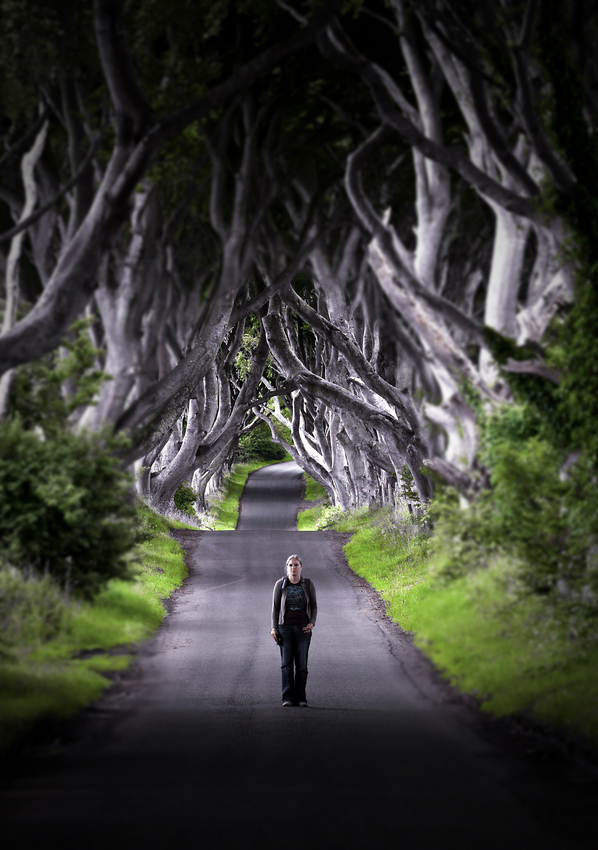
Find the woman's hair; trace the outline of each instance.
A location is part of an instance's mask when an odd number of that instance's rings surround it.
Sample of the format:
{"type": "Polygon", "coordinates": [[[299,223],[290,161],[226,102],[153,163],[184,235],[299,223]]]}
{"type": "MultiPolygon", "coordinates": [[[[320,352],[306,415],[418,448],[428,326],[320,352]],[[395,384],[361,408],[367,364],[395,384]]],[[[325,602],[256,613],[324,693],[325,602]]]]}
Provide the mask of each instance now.
{"type": "Polygon", "coordinates": [[[303,566],[301,558],[297,555],[296,554],[292,554],[287,558],[286,565],[288,567],[290,561],[294,559],[295,560],[299,561],[300,565],[303,566]]]}

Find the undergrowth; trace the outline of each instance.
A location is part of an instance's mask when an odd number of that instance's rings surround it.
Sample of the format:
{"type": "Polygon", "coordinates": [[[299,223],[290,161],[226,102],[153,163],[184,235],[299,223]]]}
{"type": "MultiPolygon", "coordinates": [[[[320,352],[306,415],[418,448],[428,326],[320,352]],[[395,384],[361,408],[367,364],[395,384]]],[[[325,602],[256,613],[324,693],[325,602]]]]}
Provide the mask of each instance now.
{"type": "Polygon", "coordinates": [[[31,736],[40,725],[70,716],[97,699],[115,676],[129,665],[139,642],[147,638],[162,621],[166,613],[164,601],[185,578],[184,552],[168,531],[174,524],[140,504],[141,533],[132,562],[133,581],[111,580],[93,600],[69,597],[51,576],[22,573],[4,562],[0,571],[0,753],[6,753],[31,736]]]}
{"type": "Polygon", "coordinates": [[[299,512],[298,519],[298,531],[304,531],[321,530],[325,527],[323,523],[328,522],[330,515],[330,510],[327,490],[306,473],[302,473],[305,484],[304,502],[308,502],[316,503],[311,507],[299,512]]]}
{"type": "MultiPolygon", "coordinates": [[[[0,753],[5,754],[35,737],[36,730],[46,724],[69,717],[99,698],[115,677],[129,666],[140,642],[149,637],[161,623],[166,613],[164,601],[183,581],[187,573],[182,547],[170,536],[170,528],[190,526],[163,517],[140,502],[137,509],[140,522],[137,545],[131,558],[130,571],[134,580],[111,579],[92,599],[70,596],[52,576],[14,568],[5,562],[0,565],[0,753]]],[[[240,497],[249,473],[265,465],[263,461],[236,466],[212,506],[212,521],[217,530],[234,530],[237,523],[240,497]]]]}
{"type": "Polygon", "coordinates": [[[576,629],[577,618],[572,615],[570,600],[557,596],[531,592],[525,569],[513,554],[486,547],[487,558],[475,562],[475,541],[463,550],[463,540],[468,540],[468,521],[475,532],[479,518],[461,511],[458,518],[462,525],[459,534],[447,519],[430,530],[405,513],[373,506],[343,513],[334,508],[324,508],[316,519],[304,523],[304,530],[326,528],[353,534],[344,551],[351,568],[383,595],[389,616],[414,637],[414,641],[451,684],[478,699],[482,709],[495,716],[520,715],[529,717],[581,742],[598,743],[598,640],[592,631],[576,629]]]}

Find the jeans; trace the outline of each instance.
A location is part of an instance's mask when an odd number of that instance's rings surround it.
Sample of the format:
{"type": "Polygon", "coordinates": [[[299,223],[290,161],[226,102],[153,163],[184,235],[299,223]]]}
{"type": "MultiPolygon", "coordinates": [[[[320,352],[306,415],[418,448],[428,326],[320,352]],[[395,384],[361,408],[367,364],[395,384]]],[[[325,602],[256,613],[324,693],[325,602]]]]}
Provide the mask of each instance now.
{"type": "Polygon", "coordinates": [[[307,665],[308,654],[312,633],[304,634],[302,625],[290,625],[280,624],[278,630],[282,641],[281,646],[282,696],[283,701],[289,700],[294,703],[306,701],[306,684],[308,672],[307,665]]]}

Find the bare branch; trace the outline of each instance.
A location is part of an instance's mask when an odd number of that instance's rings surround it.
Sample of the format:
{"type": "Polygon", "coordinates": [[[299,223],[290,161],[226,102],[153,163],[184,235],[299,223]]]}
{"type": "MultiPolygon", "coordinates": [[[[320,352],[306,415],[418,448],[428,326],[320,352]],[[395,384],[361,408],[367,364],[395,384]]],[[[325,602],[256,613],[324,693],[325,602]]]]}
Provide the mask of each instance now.
{"type": "Polygon", "coordinates": [[[56,206],[69,191],[79,182],[97,150],[101,141],[101,137],[97,136],[85,158],[73,176],[53,198],[25,219],[21,221],[9,230],[0,235],[0,243],[10,240],[19,233],[27,229],[51,209],[56,206]]]}
{"type": "Polygon", "coordinates": [[[327,28],[328,38],[319,42],[324,53],[365,80],[371,90],[380,115],[383,121],[394,128],[408,145],[420,151],[424,156],[450,167],[458,173],[479,192],[514,214],[537,221],[540,215],[534,204],[527,199],[507,189],[476,166],[462,148],[455,146],[448,148],[430,139],[408,118],[397,110],[379,68],[357,53],[337,22],[336,23],[327,28]]]}
{"type": "Polygon", "coordinates": [[[104,74],[115,110],[117,133],[120,141],[129,142],[137,141],[154,122],[153,113],[138,82],[125,38],[123,16],[123,0],[94,0],[94,19],[97,43],[104,74]]]}
{"type": "Polygon", "coordinates": [[[29,130],[9,148],[0,159],[0,168],[13,157],[18,155],[32,143],[41,129],[44,123],[49,116],[50,110],[46,107],[40,114],[29,130]]]}
{"type": "Polygon", "coordinates": [[[543,362],[536,360],[519,361],[509,358],[506,363],[501,368],[505,371],[512,373],[527,374],[532,374],[537,375],[548,380],[555,385],[559,385],[561,380],[562,375],[560,371],[549,367],[543,362]]]}
{"type": "Polygon", "coordinates": [[[431,306],[442,315],[452,320],[456,325],[479,341],[483,342],[483,331],[480,325],[460,310],[456,305],[427,288],[420,282],[399,252],[392,231],[375,212],[361,185],[361,172],[364,165],[375,150],[390,133],[389,125],[382,125],[373,135],[348,157],[345,183],[348,194],[361,221],[378,241],[386,256],[391,260],[398,278],[406,288],[431,306]]]}

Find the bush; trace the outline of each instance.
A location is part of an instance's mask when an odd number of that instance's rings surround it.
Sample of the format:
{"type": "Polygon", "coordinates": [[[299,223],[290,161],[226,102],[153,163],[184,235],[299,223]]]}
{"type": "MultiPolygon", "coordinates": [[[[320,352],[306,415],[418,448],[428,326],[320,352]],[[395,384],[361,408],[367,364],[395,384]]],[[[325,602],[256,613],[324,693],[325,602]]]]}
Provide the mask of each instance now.
{"type": "Polygon", "coordinates": [[[339,506],[330,506],[324,508],[324,509],[315,523],[315,530],[324,530],[334,528],[337,521],[343,517],[343,509],[339,506]]]}
{"type": "Polygon", "coordinates": [[[30,645],[50,640],[58,634],[67,624],[69,610],[64,595],[56,583],[49,575],[39,576],[32,573],[27,575],[6,563],[0,563],[0,655],[7,654],[7,649],[26,643],[30,645]]]}
{"type": "Polygon", "coordinates": [[[174,497],[174,501],[177,508],[181,511],[191,516],[196,517],[195,507],[194,506],[197,501],[198,495],[187,482],[183,482],[176,491],[174,497]]]}
{"type": "Polygon", "coordinates": [[[464,511],[460,508],[456,495],[449,490],[437,495],[431,508],[437,552],[435,563],[437,572],[450,580],[492,565],[498,557],[517,565],[516,578],[521,592],[544,596],[550,604],[556,604],[568,612],[576,632],[596,629],[595,620],[598,613],[598,571],[595,564],[596,542],[598,538],[598,496],[593,468],[586,457],[570,458],[566,465],[549,440],[539,433],[537,417],[523,406],[515,405],[495,413],[484,422],[482,434],[482,460],[489,472],[490,488],[481,490],[464,511]]]}
{"type": "Polygon", "coordinates": [[[426,532],[427,516],[422,509],[417,516],[403,504],[395,507],[385,506],[375,510],[372,516],[373,537],[386,541],[391,545],[402,546],[407,540],[426,532]]]}
{"type": "Polygon", "coordinates": [[[0,422],[0,556],[18,567],[52,575],[62,587],[90,597],[112,577],[129,577],[129,553],[135,542],[135,508],[129,502],[130,477],[121,470],[116,452],[122,447],[122,440],[97,434],[74,434],[56,429],[49,437],[35,430],[24,429],[18,418],[0,422]]]}

